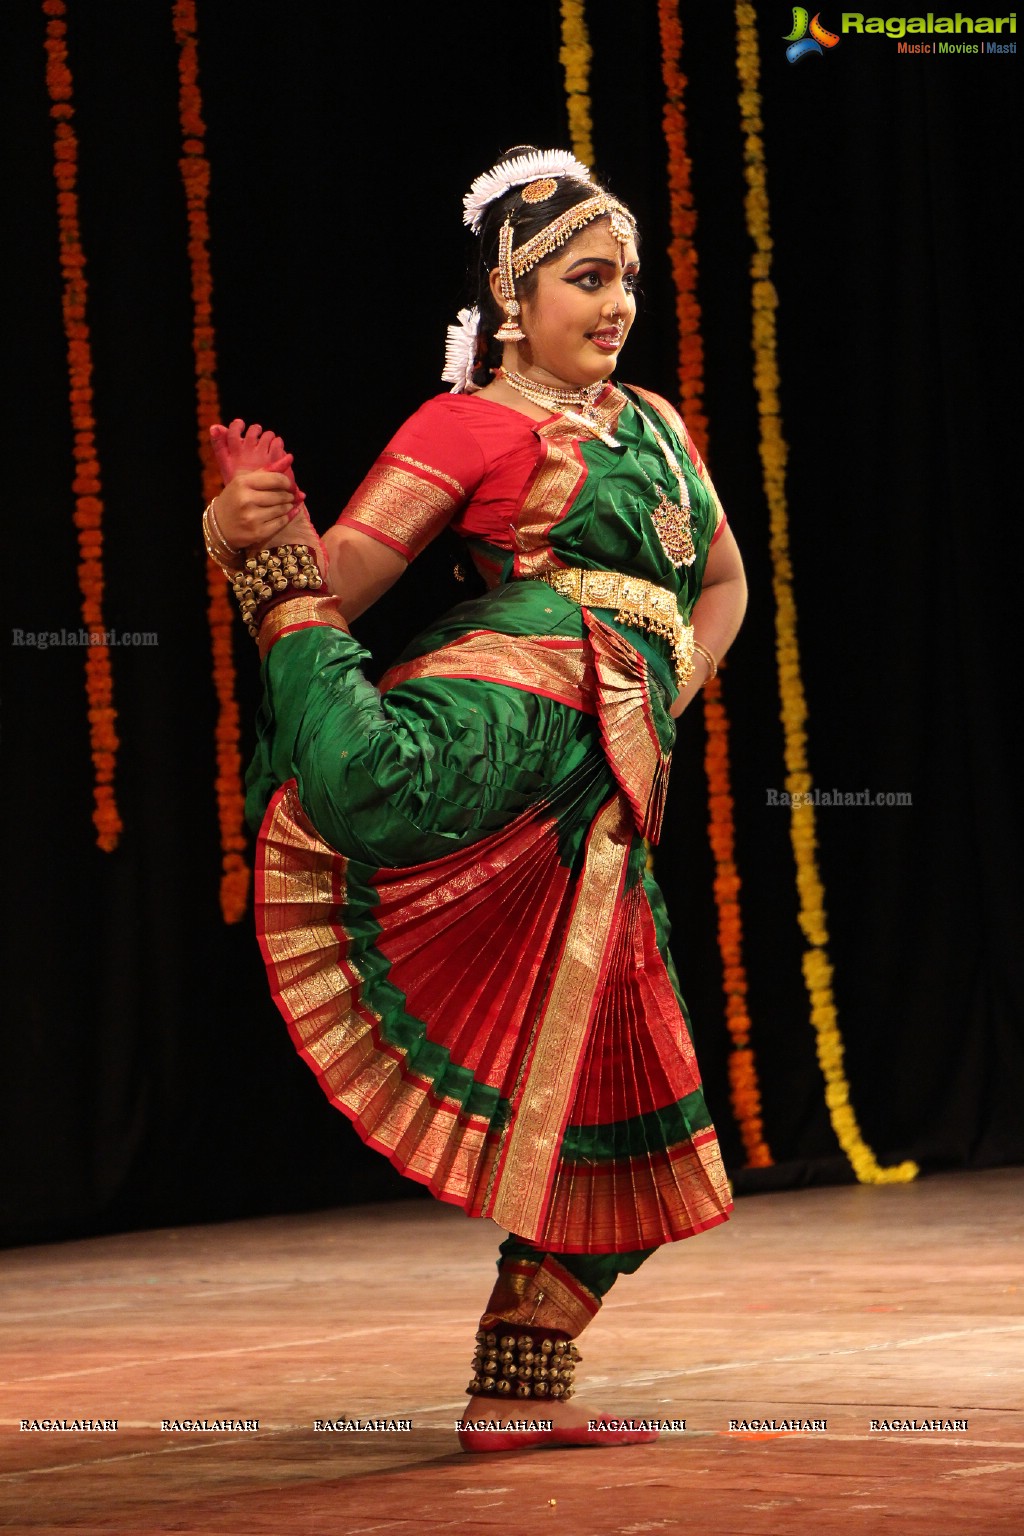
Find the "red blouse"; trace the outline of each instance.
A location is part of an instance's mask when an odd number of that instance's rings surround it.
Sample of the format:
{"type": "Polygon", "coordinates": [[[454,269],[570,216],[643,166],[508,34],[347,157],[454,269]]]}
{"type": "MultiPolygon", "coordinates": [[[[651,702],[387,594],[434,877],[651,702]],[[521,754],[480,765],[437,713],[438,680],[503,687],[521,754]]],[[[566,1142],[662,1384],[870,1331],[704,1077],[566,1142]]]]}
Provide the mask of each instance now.
{"type": "MultiPolygon", "coordinates": [[[[543,451],[535,430],[540,424],[517,410],[473,395],[444,393],[425,402],[398,430],[347,504],[338,520],[392,547],[411,561],[448,523],[460,534],[508,550],[513,549],[513,523],[527,482],[543,451]]],[[[721,516],[715,538],[725,522],[721,516]]]]}

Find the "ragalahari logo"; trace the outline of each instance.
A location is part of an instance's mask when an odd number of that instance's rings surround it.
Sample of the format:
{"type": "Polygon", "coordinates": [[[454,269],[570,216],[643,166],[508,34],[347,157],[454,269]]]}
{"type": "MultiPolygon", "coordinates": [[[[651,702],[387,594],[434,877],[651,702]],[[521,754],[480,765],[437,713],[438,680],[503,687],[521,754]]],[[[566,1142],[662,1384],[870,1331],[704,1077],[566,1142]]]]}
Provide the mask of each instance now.
{"type": "Polygon", "coordinates": [[[786,51],[786,56],[790,63],[796,63],[800,59],[810,54],[822,55],[824,49],[834,48],[840,42],[840,37],[824,28],[820,22],[820,13],[816,13],[812,20],[806,8],[797,6],[793,10],[794,25],[792,31],[783,39],[789,43],[786,51]]]}

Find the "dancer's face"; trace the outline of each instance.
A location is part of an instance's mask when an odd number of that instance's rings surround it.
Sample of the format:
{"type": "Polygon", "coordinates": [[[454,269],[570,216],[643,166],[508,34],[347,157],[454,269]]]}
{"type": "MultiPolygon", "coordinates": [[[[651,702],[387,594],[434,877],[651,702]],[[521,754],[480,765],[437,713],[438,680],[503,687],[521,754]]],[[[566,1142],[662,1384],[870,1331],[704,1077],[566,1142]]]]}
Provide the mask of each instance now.
{"type": "Polygon", "coordinates": [[[635,316],[639,261],[633,240],[622,246],[613,236],[606,217],[586,226],[555,259],[536,269],[536,285],[531,296],[523,298],[520,322],[528,340],[507,346],[505,364],[547,383],[580,386],[597,382],[612,374],[635,316]]]}

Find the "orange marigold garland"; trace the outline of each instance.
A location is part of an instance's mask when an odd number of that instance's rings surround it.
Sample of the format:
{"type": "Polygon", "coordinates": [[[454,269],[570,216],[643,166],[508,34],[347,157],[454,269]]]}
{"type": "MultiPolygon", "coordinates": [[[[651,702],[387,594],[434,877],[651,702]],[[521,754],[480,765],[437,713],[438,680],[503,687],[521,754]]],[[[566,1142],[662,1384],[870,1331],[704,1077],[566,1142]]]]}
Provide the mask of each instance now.
{"type": "Polygon", "coordinates": [[[71,418],[74,432],[75,475],[72,485],[75,500],[74,523],[77,530],[82,619],[90,637],[85,663],[91,755],[94,769],[94,821],[98,847],[109,852],[117,846],[122,824],[115,797],[114,780],[118,745],[111,662],[103,614],[104,581],[101,482],[92,409],[92,353],[86,315],[87,281],[79,226],[77,184],[78,140],[73,126],[72,77],[67,61],[65,0],[44,0],[42,9],[46,18],[46,81],[54,124],[54,149],[61,266],[63,281],[62,308],[67,350],[71,418]]]}
{"type": "MultiPolygon", "coordinates": [[[[205,130],[198,79],[195,0],[174,0],[173,13],[174,36],[179,47],[179,106],[183,153],[179,163],[186,195],[194,320],[193,332],[199,448],[204,499],[210,501],[221,488],[221,480],[211,446],[208,427],[220,419],[214,330],[212,323],[212,283],[209,256],[208,198],[211,172],[205,153],[205,130]]],[[[217,780],[216,787],[222,857],[220,900],[225,921],[237,922],[245,912],[250,874],[245,858],[244,811],[234,657],[234,623],[224,576],[211,560],[207,562],[208,617],[218,714],[216,733],[217,780]]]]}
{"type": "Polygon", "coordinates": [[[750,1044],[751,1022],[747,1008],[747,980],[742,951],[742,918],[739,897],[741,883],[735,862],[735,834],[729,746],[729,724],[719,674],[705,685],[703,692],[706,737],[704,761],[709,793],[710,842],[715,864],[714,889],[718,915],[718,940],[722,960],[727,1026],[733,1044],[728,1063],[732,1107],[750,1167],[769,1167],[775,1162],[764,1138],[759,1081],[754,1052],[750,1044]]]}
{"type": "Polygon", "coordinates": [[[697,299],[697,259],[693,241],[696,221],[691,182],[691,162],[687,152],[685,104],[686,78],[680,67],[683,36],[677,0],[659,0],[658,8],[665,104],[662,119],[668,154],[671,238],[669,254],[676,293],[676,311],[679,341],[679,379],[682,414],[701,455],[705,457],[708,425],[703,402],[704,353],[700,322],[701,311],[697,299]]]}
{"type": "MultiPolygon", "coordinates": [[[[702,689],[706,738],[704,762],[709,794],[709,838],[715,866],[714,892],[718,917],[718,939],[722,962],[727,1025],[732,1043],[729,1064],[731,1105],[750,1167],[772,1166],[773,1157],[764,1139],[759,1082],[754,1053],[750,1043],[751,1023],[747,1009],[747,977],[743,961],[740,880],[735,861],[735,837],[729,744],[729,720],[722,691],[722,678],[716,675],[702,689]]],[[[676,310],[679,341],[679,380],[684,419],[703,457],[706,450],[708,424],[704,409],[704,353],[697,296],[698,259],[694,241],[697,219],[692,193],[685,99],[687,81],[680,65],[683,35],[677,0],[659,0],[658,8],[665,104],[662,118],[668,157],[671,239],[669,252],[676,292],[676,310]]]]}

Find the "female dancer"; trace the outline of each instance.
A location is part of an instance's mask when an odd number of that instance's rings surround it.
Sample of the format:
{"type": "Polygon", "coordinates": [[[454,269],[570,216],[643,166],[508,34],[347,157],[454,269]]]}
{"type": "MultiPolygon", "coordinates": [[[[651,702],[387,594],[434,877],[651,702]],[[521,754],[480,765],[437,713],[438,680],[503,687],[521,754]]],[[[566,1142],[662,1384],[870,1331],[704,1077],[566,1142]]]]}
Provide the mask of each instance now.
{"type": "Polygon", "coordinates": [[[454,391],[429,400],[394,437],[320,545],[278,438],[238,422],[213,431],[227,486],[204,516],[208,548],[229,574],[264,663],[258,749],[249,776],[249,812],[260,825],[256,879],[257,926],[275,1001],[328,1096],[402,1172],[509,1231],[477,1336],[467,1422],[506,1425],[503,1431],[462,1430],[467,1450],[624,1442],[652,1438],[650,1431],[588,1429],[589,1414],[571,1402],[577,1339],[619,1274],[634,1272],[656,1247],[725,1221],[731,1202],[670,955],[664,902],[647,868],[645,841],[657,842],[676,717],[710,676],[738,629],[746,598],[740,557],[707,473],[674,408],[648,391],[609,382],[635,316],[638,261],[635,219],[570,154],[517,150],[473,183],[464,214],[482,244],[479,306],[450,328],[446,376],[454,391]],[[439,619],[374,689],[359,668],[366,656],[347,625],[395,581],[425,544],[450,523],[462,537],[489,590],[439,619]]]}

